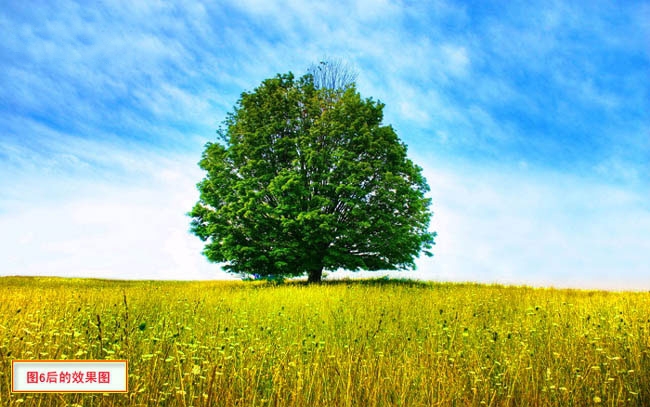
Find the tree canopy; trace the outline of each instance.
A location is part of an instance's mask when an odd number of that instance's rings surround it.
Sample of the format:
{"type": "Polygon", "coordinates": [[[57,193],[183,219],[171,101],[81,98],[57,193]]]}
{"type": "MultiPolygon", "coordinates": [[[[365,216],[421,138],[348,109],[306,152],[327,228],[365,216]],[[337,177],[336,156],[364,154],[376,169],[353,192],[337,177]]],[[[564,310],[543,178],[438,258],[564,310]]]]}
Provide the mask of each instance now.
{"type": "Polygon", "coordinates": [[[219,139],[206,145],[199,166],[208,173],[199,184],[200,198],[189,214],[192,218],[191,231],[206,242],[203,252],[211,262],[223,263],[224,270],[236,273],[264,276],[308,276],[309,282],[320,282],[324,270],[394,270],[414,267],[414,260],[422,251],[429,256],[436,232],[428,232],[431,214],[429,210],[430,200],[424,196],[429,189],[420,167],[407,158],[407,149],[391,126],[382,124],[384,104],[369,98],[363,99],[354,85],[337,88],[316,85],[311,74],[296,79],[290,72],[266,80],[252,92],[244,92],[218,132],[219,139]]]}

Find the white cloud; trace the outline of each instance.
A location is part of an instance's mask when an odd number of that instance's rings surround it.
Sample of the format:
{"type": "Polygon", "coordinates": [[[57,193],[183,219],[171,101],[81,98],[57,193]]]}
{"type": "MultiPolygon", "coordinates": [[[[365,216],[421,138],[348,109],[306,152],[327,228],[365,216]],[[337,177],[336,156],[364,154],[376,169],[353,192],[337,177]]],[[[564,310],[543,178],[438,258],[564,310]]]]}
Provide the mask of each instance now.
{"type": "Polygon", "coordinates": [[[404,101],[400,102],[400,112],[402,117],[407,120],[411,120],[416,122],[420,124],[426,124],[429,120],[429,116],[426,111],[419,106],[414,103],[410,101],[404,101]]]}
{"type": "Polygon", "coordinates": [[[462,75],[466,73],[470,63],[470,61],[467,50],[465,47],[446,44],[441,47],[441,54],[447,66],[448,71],[455,75],[462,75]]]}
{"type": "MultiPolygon", "coordinates": [[[[650,247],[650,211],[642,196],[624,186],[608,185],[559,173],[534,171],[525,166],[518,171],[447,163],[416,154],[415,161],[424,166],[430,186],[434,213],[432,229],[439,232],[433,258],[418,259],[419,270],[395,275],[445,281],[471,281],[548,286],[617,289],[650,289],[648,270],[650,247]]],[[[201,254],[202,242],[188,232],[189,218],[184,215],[199,197],[194,185],[203,175],[195,164],[195,156],[159,156],[155,154],[135,153],[90,143],[88,151],[100,150],[124,163],[140,160],[129,179],[110,180],[94,175],[77,179],[48,176],[40,180],[45,189],[23,186],[18,200],[4,203],[0,217],[0,269],[3,275],[47,275],[150,279],[200,279],[233,278],[207,262],[201,254]]],[[[374,276],[386,274],[361,273],[354,276],[374,276]]],[[[351,274],[335,273],[338,277],[351,274]]]]}
{"type": "Polygon", "coordinates": [[[92,150],[103,150],[107,156],[125,163],[137,163],[128,178],[120,177],[111,179],[101,174],[40,174],[37,184],[22,178],[27,175],[18,173],[11,184],[2,183],[11,200],[0,200],[0,274],[5,275],[46,275],[138,279],[204,279],[229,278],[214,265],[210,264],[201,256],[202,242],[188,232],[190,219],[186,216],[198,197],[195,185],[203,175],[196,165],[197,157],[180,155],[165,157],[154,154],[134,153],[108,146],[88,144],[92,150]]]}
{"type": "Polygon", "coordinates": [[[419,260],[419,270],[408,275],[426,279],[462,281],[473,281],[565,287],[650,290],[650,275],[647,268],[650,263],[650,238],[646,235],[650,227],[650,210],[639,193],[622,185],[605,184],[560,173],[546,172],[511,172],[506,169],[425,165],[425,174],[431,186],[434,215],[432,226],[439,234],[433,258],[419,260]]]}
{"type": "Polygon", "coordinates": [[[282,2],[232,1],[232,9],[220,4],[113,1],[89,8],[70,1],[0,16],[7,33],[2,50],[13,57],[3,60],[4,81],[0,79],[9,107],[0,114],[0,170],[0,226],[9,232],[0,237],[0,270],[14,273],[77,273],[117,277],[137,273],[143,277],[168,276],[212,275],[213,268],[199,254],[201,242],[187,233],[188,219],[183,216],[196,198],[194,183],[201,177],[195,165],[200,156],[155,156],[171,144],[189,150],[209,139],[242,90],[249,90],[277,72],[299,72],[325,55],[347,58],[360,70],[359,85],[362,94],[386,101],[386,120],[397,127],[418,128],[402,135],[421,154],[443,144],[450,153],[493,153],[498,157],[515,156],[509,170],[468,166],[427,166],[434,200],[434,228],[440,232],[435,258],[423,261],[419,274],[441,279],[616,287],[621,273],[647,288],[648,209],[631,189],[535,170],[537,164],[555,165],[554,157],[537,158],[546,151],[598,149],[613,151],[585,152],[587,165],[610,182],[646,183],[647,128],[644,124],[647,88],[643,74],[649,50],[643,43],[649,31],[648,5],[579,6],[550,2],[531,15],[529,6],[507,5],[495,14],[478,12],[447,1],[402,4],[361,0],[351,5],[291,0],[282,2]],[[628,59],[610,69],[610,57],[619,55],[628,59]],[[605,114],[589,115],[583,110],[596,110],[605,114]],[[571,134],[571,125],[584,127],[571,134]],[[440,144],[428,139],[435,133],[440,144]]]}

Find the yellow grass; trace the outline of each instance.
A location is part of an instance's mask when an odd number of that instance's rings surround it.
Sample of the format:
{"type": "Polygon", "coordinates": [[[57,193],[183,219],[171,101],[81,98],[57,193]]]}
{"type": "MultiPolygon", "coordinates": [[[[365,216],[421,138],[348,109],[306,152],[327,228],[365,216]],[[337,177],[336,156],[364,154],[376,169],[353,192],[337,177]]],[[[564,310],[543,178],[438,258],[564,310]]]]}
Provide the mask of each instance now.
{"type": "Polygon", "coordinates": [[[0,277],[0,405],[19,406],[81,405],[86,406],[443,406],[525,406],[650,405],[650,294],[553,290],[467,284],[424,284],[378,281],[344,282],[314,286],[293,283],[282,285],[234,282],[130,282],[98,280],[0,277]],[[129,394],[10,394],[11,359],[129,359],[129,394]]]}

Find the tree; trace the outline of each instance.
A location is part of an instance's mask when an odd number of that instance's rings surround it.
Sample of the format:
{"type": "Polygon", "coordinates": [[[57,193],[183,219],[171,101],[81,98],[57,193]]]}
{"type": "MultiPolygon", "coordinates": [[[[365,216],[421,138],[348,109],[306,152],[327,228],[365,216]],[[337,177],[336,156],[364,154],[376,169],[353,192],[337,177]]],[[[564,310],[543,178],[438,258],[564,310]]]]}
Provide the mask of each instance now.
{"type": "Polygon", "coordinates": [[[230,272],[263,276],[298,276],[307,274],[309,282],[321,282],[323,270],[394,270],[414,267],[414,258],[422,251],[429,256],[435,235],[428,228],[431,215],[428,209],[430,202],[424,195],[429,189],[419,167],[407,158],[407,149],[391,126],[382,124],[384,104],[370,99],[362,99],[353,84],[340,88],[316,87],[313,76],[309,74],[297,79],[289,73],[266,80],[252,92],[244,92],[218,132],[219,141],[206,144],[199,166],[208,173],[199,184],[200,198],[189,214],[192,218],[191,231],[206,242],[203,252],[210,261],[224,264],[224,269],[230,272]]]}
{"type": "Polygon", "coordinates": [[[312,64],[307,71],[313,78],[315,87],[320,89],[343,90],[355,84],[357,76],[357,72],[341,60],[337,59],[328,59],[319,62],[318,64],[312,64]]]}

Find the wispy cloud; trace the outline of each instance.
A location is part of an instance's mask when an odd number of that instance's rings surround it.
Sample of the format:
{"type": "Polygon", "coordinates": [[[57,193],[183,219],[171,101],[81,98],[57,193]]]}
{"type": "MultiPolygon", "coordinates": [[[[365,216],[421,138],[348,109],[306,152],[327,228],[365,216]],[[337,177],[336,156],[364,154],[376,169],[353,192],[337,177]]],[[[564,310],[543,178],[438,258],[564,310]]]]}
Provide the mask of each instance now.
{"type": "Polygon", "coordinates": [[[193,185],[201,178],[201,173],[195,165],[195,157],[174,155],[173,160],[151,153],[138,153],[107,149],[103,145],[85,145],[120,159],[131,170],[129,178],[112,179],[81,175],[40,173],[40,179],[16,178],[12,193],[0,202],[0,258],[3,275],[44,275],[157,279],[203,279],[228,278],[217,266],[208,264],[200,254],[202,245],[198,239],[192,239],[188,233],[189,225],[186,214],[199,196],[193,185]]]}
{"type": "Polygon", "coordinates": [[[182,264],[199,271],[208,267],[199,254],[200,242],[188,234],[186,212],[197,195],[193,185],[202,177],[195,164],[203,148],[243,90],[251,90],[265,78],[291,70],[298,74],[325,55],[344,58],[359,71],[359,91],[386,103],[385,121],[393,125],[427,171],[437,214],[434,228],[440,232],[436,257],[421,266],[422,273],[434,278],[594,285],[593,276],[606,283],[617,266],[628,271],[632,281],[647,284],[642,269],[648,249],[647,191],[650,187],[650,51],[650,6],[642,2],[484,2],[473,4],[441,0],[405,4],[391,1],[319,2],[304,1],[154,2],[107,1],[93,6],[68,0],[52,3],[9,2],[0,6],[0,172],[0,226],[11,267],[0,264],[2,270],[60,272],[67,269],[122,277],[137,270],[168,270],[171,277],[182,264]]]}
{"type": "Polygon", "coordinates": [[[464,281],[476,281],[545,286],[646,290],[650,288],[650,278],[648,271],[650,244],[647,234],[650,227],[650,207],[645,194],[603,182],[597,182],[555,171],[523,171],[512,173],[465,164],[462,168],[433,164],[424,168],[429,181],[435,214],[432,227],[439,232],[434,259],[421,259],[418,271],[409,275],[430,279],[464,281]]]}

